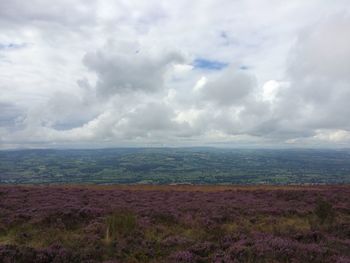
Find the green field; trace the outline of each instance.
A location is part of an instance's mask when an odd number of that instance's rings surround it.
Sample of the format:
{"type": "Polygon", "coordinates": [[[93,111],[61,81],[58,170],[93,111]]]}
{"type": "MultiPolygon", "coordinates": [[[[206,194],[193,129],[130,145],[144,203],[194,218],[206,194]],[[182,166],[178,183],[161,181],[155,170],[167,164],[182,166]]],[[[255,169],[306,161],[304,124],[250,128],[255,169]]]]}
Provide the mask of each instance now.
{"type": "Polygon", "coordinates": [[[200,148],[121,148],[117,149],[71,150],[32,150],[0,151],[0,179],[2,184],[31,184],[54,183],[139,184],[163,184],[180,183],[203,184],[298,184],[315,183],[319,184],[350,183],[350,150],[270,150],[264,149],[258,150],[238,149],[200,148]]]}

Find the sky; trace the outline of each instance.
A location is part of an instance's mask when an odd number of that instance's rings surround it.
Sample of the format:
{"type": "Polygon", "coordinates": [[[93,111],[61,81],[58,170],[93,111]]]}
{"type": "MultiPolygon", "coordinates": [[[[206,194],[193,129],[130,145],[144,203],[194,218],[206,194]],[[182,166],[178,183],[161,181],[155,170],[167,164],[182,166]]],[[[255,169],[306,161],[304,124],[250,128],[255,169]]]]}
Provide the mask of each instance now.
{"type": "Polygon", "coordinates": [[[170,0],[166,1],[116,0],[63,0],[57,1],[35,0],[0,0],[0,149],[31,148],[63,148],[191,146],[249,147],[350,147],[350,6],[348,0],[295,0],[291,1],[271,0],[170,0]]]}

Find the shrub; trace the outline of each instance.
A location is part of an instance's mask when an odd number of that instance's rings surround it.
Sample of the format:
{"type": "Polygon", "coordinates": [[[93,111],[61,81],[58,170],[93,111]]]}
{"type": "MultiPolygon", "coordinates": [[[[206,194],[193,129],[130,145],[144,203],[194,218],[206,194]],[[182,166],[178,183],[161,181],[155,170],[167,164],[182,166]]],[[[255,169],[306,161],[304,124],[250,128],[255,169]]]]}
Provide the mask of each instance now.
{"type": "Polygon", "coordinates": [[[324,223],[329,223],[329,224],[333,223],[335,214],[334,211],[332,204],[322,199],[320,199],[317,201],[317,205],[314,211],[314,213],[317,217],[321,225],[326,224],[324,223]]]}
{"type": "Polygon", "coordinates": [[[196,261],[195,256],[192,252],[188,251],[177,251],[169,256],[170,261],[173,262],[194,262],[196,261]]]}
{"type": "Polygon", "coordinates": [[[152,215],[152,216],[154,223],[158,224],[162,224],[169,225],[176,224],[177,222],[176,217],[172,214],[168,212],[154,212],[152,215]]]}

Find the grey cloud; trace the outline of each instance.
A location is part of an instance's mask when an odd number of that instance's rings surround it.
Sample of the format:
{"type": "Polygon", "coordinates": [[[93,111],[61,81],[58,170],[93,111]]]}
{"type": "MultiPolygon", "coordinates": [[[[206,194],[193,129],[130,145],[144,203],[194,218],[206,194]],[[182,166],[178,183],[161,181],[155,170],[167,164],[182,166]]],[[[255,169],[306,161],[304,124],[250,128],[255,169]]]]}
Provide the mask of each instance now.
{"type": "Polygon", "coordinates": [[[22,109],[11,103],[0,102],[0,127],[10,128],[14,128],[18,124],[19,120],[23,118],[25,113],[22,109]]]}
{"type": "Polygon", "coordinates": [[[80,1],[70,1],[64,0],[52,2],[51,1],[39,0],[24,1],[18,0],[12,0],[10,1],[0,1],[0,21],[5,25],[10,22],[15,23],[49,23],[49,22],[71,27],[79,26],[85,24],[90,24],[95,20],[96,0],[80,1]]]}
{"type": "Polygon", "coordinates": [[[144,105],[125,115],[125,122],[120,126],[124,132],[123,136],[128,137],[144,137],[151,136],[151,134],[158,131],[165,132],[171,129],[175,129],[175,123],[170,120],[175,116],[173,110],[168,106],[164,104],[154,103],[149,103],[144,105]]]}
{"type": "Polygon", "coordinates": [[[184,123],[181,124],[175,121],[176,114],[171,106],[164,103],[156,103],[152,102],[141,106],[135,109],[135,110],[124,115],[122,124],[116,128],[123,130],[123,137],[128,138],[142,137],[145,138],[149,137],[154,139],[166,137],[184,137],[188,136],[187,132],[191,132],[188,124],[184,123]]]}
{"type": "Polygon", "coordinates": [[[112,43],[107,44],[104,48],[93,52],[87,53],[84,59],[84,64],[92,71],[96,73],[98,78],[96,86],[97,94],[103,97],[107,97],[115,94],[126,93],[136,91],[147,92],[151,93],[159,90],[163,88],[165,74],[171,64],[181,62],[185,59],[178,53],[174,52],[167,52],[155,55],[140,47],[135,43],[124,42],[116,44],[112,43]]]}
{"type": "Polygon", "coordinates": [[[315,135],[315,131],[309,128],[300,126],[295,123],[293,123],[279,119],[270,119],[258,122],[255,126],[245,133],[254,136],[268,138],[279,142],[291,139],[307,137],[311,137],[315,135]]]}
{"type": "Polygon", "coordinates": [[[59,92],[55,94],[48,102],[45,108],[46,116],[45,116],[48,121],[52,122],[52,127],[59,130],[65,130],[74,128],[80,126],[94,118],[98,114],[98,110],[96,108],[97,105],[94,105],[94,102],[85,98],[80,98],[76,96],[66,93],[59,92]]]}
{"type": "Polygon", "coordinates": [[[256,86],[256,79],[250,74],[238,69],[234,68],[230,68],[224,70],[217,78],[213,80],[209,80],[200,91],[203,99],[209,101],[213,102],[220,106],[231,106],[235,104],[239,104],[243,102],[242,100],[246,98],[253,90],[256,86]]]}
{"type": "Polygon", "coordinates": [[[32,107],[25,112],[25,116],[22,120],[24,126],[28,129],[32,130],[44,128],[47,129],[53,129],[59,131],[69,130],[80,127],[94,118],[103,111],[103,107],[97,104],[92,97],[80,96],[75,95],[63,92],[56,92],[48,101],[36,107],[32,107]]]}

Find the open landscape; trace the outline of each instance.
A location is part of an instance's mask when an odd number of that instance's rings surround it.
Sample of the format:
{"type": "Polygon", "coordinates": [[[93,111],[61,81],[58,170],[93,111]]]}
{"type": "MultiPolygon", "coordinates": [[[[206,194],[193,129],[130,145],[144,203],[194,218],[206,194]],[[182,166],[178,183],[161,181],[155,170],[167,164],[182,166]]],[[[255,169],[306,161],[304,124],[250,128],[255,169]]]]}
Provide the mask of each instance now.
{"type": "Polygon", "coordinates": [[[83,150],[22,150],[0,151],[0,183],[5,184],[57,184],[61,183],[86,184],[176,184],[180,183],[195,184],[337,184],[350,183],[350,149],[344,149],[333,150],[325,149],[231,149],[200,147],[194,148],[189,147],[185,148],[126,148],[83,150]]]}
{"type": "Polygon", "coordinates": [[[0,186],[0,262],[225,262],[317,262],[341,263],[350,262],[350,186],[175,186],[152,186],[148,185],[126,186],[0,186]]]}
{"type": "Polygon", "coordinates": [[[350,150],[323,150],[291,149],[287,150],[198,148],[117,148],[113,149],[79,150],[22,150],[0,151],[0,260],[7,263],[46,262],[187,262],[245,263],[258,262],[314,262],[345,263],[350,261],[350,150]]]}
{"type": "Polygon", "coordinates": [[[0,263],[273,263],[350,263],[350,0],[292,0],[165,0],[0,0],[0,263]]]}

